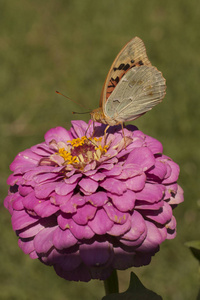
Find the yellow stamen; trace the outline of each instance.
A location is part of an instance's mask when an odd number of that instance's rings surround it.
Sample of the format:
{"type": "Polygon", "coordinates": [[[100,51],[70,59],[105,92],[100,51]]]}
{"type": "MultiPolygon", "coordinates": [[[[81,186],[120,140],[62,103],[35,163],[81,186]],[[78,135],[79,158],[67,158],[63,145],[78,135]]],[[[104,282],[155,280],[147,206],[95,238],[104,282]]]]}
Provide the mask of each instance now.
{"type": "Polygon", "coordinates": [[[72,156],[71,153],[67,152],[64,148],[60,148],[59,151],[59,155],[68,163],[66,164],[78,163],[79,161],[77,157],[78,156],[72,156]]]}

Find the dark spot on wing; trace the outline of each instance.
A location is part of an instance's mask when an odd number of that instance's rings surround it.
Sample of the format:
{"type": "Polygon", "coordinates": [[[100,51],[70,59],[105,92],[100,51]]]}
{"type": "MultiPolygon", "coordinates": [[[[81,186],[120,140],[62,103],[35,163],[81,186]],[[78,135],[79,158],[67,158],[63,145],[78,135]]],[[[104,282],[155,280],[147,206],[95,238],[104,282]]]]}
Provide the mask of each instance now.
{"type": "Polygon", "coordinates": [[[120,64],[118,67],[114,67],[113,69],[114,71],[121,70],[127,71],[130,67],[131,66],[127,63],[128,64],[122,64],[124,63],[120,64]]]}

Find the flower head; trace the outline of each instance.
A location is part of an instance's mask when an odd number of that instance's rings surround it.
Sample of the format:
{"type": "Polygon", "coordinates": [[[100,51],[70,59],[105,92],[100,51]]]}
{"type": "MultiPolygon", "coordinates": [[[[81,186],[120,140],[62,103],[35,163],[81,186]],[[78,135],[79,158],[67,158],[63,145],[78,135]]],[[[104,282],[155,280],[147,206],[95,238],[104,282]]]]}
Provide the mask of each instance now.
{"type": "Polygon", "coordinates": [[[104,136],[105,125],[95,123],[95,132],[82,121],[72,121],[72,128],[68,131],[61,127],[53,128],[46,133],[44,142],[36,145],[18,154],[10,167],[13,172],[7,180],[10,187],[9,193],[4,202],[5,206],[12,216],[12,225],[18,236],[20,248],[33,259],[37,258],[47,265],[53,265],[57,274],[65,279],[87,281],[91,279],[106,279],[114,269],[122,269],[149,264],[153,255],[159,250],[159,245],[166,239],[173,239],[176,234],[176,221],[171,210],[178,204],[183,201],[183,191],[177,183],[180,167],[168,157],[164,155],[161,143],[155,139],[146,135],[133,126],[124,127],[125,141],[119,126],[109,127],[108,134],[104,136]],[[86,129],[89,138],[85,136],[86,129]]]}

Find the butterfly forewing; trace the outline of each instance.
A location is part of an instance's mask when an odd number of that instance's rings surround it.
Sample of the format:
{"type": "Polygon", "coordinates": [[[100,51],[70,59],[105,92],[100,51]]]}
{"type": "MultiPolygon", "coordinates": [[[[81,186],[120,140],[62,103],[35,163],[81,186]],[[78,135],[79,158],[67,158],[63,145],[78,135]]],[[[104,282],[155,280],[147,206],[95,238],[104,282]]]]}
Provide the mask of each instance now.
{"type": "Polygon", "coordinates": [[[141,115],[148,111],[157,104],[163,100],[165,93],[165,80],[162,75],[162,73],[152,66],[144,66],[131,68],[123,77],[118,84],[106,102],[105,107],[104,113],[106,117],[113,119],[117,122],[123,122],[133,120],[137,118],[141,115]]]}
{"type": "Polygon", "coordinates": [[[101,96],[100,102],[100,106],[101,106],[101,104],[104,111],[104,106],[107,100],[124,75],[126,73],[132,68],[139,66],[145,65],[147,66],[151,66],[151,64],[147,56],[145,47],[143,42],[140,38],[136,37],[135,37],[125,45],[125,46],[120,52],[115,59],[110,69],[106,79],[104,85],[101,96]]]}

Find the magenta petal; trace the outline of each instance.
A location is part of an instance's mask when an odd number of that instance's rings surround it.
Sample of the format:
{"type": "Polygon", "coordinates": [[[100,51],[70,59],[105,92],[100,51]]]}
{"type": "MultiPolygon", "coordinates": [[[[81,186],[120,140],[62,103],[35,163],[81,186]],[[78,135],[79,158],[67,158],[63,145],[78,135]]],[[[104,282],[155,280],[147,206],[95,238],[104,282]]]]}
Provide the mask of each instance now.
{"type": "Polygon", "coordinates": [[[123,195],[119,195],[108,193],[108,196],[112,199],[113,203],[120,211],[125,212],[134,208],[135,202],[136,197],[134,192],[130,190],[128,190],[124,192],[123,195]]]}
{"type": "MultiPolygon", "coordinates": [[[[48,257],[48,260],[43,259],[44,262],[50,264],[50,265],[53,264],[56,271],[57,273],[58,269],[62,270],[67,273],[70,274],[70,271],[74,272],[79,266],[81,263],[81,258],[78,252],[79,251],[68,254],[62,254],[57,251],[54,249],[48,257]]],[[[59,276],[63,277],[62,275],[59,276]]]]}
{"type": "Polygon", "coordinates": [[[134,177],[134,176],[142,174],[143,172],[142,168],[138,165],[136,164],[128,163],[127,165],[126,161],[123,167],[123,169],[120,175],[116,177],[118,178],[116,179],[126,179],[134,177]]]}
{"type": "MultiPolygon", "coordinates": [[[[100,181],[104,179],[106,176],[104,173],[96,173],[96,169],[94,173],[94,171],[93,169],[93,173],[95,174],[91,175],[90,174],[90,178],[96,181],[100,181]]],[[[88,172],[87,175],[88,177],[88,172]]]]}
{"type": "Polygon", "coordinates": [[[157,211],[156,210],[150,211],[151,210],[147,211],[148,212],[143,211],[143,215],[147,216],[145,217],[156,222],[162,225],[163,225],[170,221],[172,217],[172,209],[170,205],[164,201],[164,205],[157,211]]]}
{"type": "Polygon", "coordinates": [[[174,216],[172,216],[171,220],[166,224],[166,228],[168,229],[175,230],[176,228],[176,220],[174,216]]]}
{"type": "Polygon", "coordinates": [[[124,270],[128,268],[133,266],[134,265],[135,255],[136,255],[133,251],[131,252],[127,252],[120,248],[116,248],[115,250],[115,254],[113,262],[112,261],[112,266],[115,268],[113,269],[124,270]]]}
{"type": "Polygon", "coordinates": [[[43,202],[37,204],[34,208],[34,210],[37,214],[38,215],[43,218],[48,217],[52,215],[58,211],[59,209],[60,208],[54,205],[50,203],[52,202],[47,201],[43,201],[43,202]]]}
{"type": "Polygon", "coordinates": [[[162,199],[165,190],[164,186],[163,186],[159,184],[154,184],[146,183],[146,184],[143,190],[139,192],[136,193],[136,199],[141,200],[147,201],[152,203],[157,202],[162,199]]]}
{"type": "Polygon", "coordinates": [[[129,155],[126,161],[126,163],[133,163],[138,165],[145,171],[152,167],[155,163],[155,159],[151,151],[147,148],[146,148],[140,147],[142,148],[137,148],[133,149],[131,153],[129,155]]]}
{"type": "Polygon", "coordinates": [[[115,208],[111,202],[107,202],[104,206],[104,209],[106,212],[111,221],[115,222],[113,223],[123,224],[125,223],[128,217],[128,213],[125,213],[120,211],[116,208],[115,208]]]}
{"type": "MultiPolygon", "coordinates": [[[[33,251],[35,250],[33,240],[24,241],[20,239],[18,241],[19,248],[20,247],[25,254],[29,254],[33,251]]],[[[37,256],[36,258],[38,258],[37,256]]]]}
{"type": "Polygon", "coordinates": [[[126,190],[126,184],[123,182],[113,178],[109,178],[105,179],[102,183],[100,183],[101,188],[102,187],[109,192],[114,193],[120,195],[122,195],[126,190]]]}
{"type": "Polygon", "coordinates": [[[121,174],[122,170],[122,166],[120,165],[115,165],[112,169],[107,171],[105,169],[104,174],[107,176],[105,177],[112,176],[116,176],[121,174]]]}
{"type": "Polygon", "coordinates": [[[21,231],[18,231],[18,236],[21,238],[27,239],[27,238],[29,239],[33,237],[38,233],[45,227],[39,223],[37,223],[33,224],[33,225],[26,228],[21,231]]]}
{"type": "Polygon", "coordinates": [[[23,198],[22,199],[24,207],[29,210],[34,210],[34,207],[39,203],[42,201],[43,201],[45,200],[40,200],[36,198],[34,192],[32,192],[23,198]]]}
{"type": "Polygon", "coordinates": [[[64,128],[62,127],[55,127],[57,128],[50,129],[45,135],[45,140],[47,144],[51,143],[51,141],[55,140],[56,142],[63,141],[71,140],[72,136],[71,133],[64,128]]]}
{"type": "Polygon", "coordinates": [[[94,233],[88,225],[84,225],[84,226],[79,225],[72,220],[71,219],[70,226],[70,230],[74,236],[78,239],[82,240],[83,239],[91,239],[94,235],[94,233]]]}
{"type": "Polygon", "coordinates": [[[71,120],[72,126],[78,138],[79,136],[80,138],[85,135],[86,131],[88,128],[88,124],[87,124],[83,121],[79,121],[73,120],[72,122],[71,120]]]}
{"type": "Polygon", "coordinates": [[[163,147],[161,143],[157,140],[156,139],[149,136],[146,136],[145,138],[145,142],[146,142],[148,147],[152,152],[154,154],[159,154],[163,152],[163,147]]]}
{"type": "Polygon", "coordinates": [[[102,242],[100,243],[96,241],[92,244],[87,245],[85,244],[80,246],[80,255],[83,261],[86,265],[92,266],[96,267],[94,266],[100,267],[101,265],[105,265],[113,256],[113,250],[109,242],[102,242]]]}
{"type": "Polygon", "coordinates": [[[130,230],[131,224],[131,218],[129,217],[124,224],[118,224],[114,223],[111,229],[107,231],[107,234],[109,234],[113,236],[118,236],[123,235],[128,231],[130,230]]]}
{"type": "Polygon", "coordinates": [[[50,199],[51,203],[53,203],[55,205],[62,205],[68,202],[68,200],[72,197],[73,193],[73,192],[68,193],[70,194],[64,195],[59,195],[55,194],[51,195],[50,199]]]}
{"type": "Polygon", "coordinates": [[[100,207],[104,205],[108,200],[108,197],[106,192],[98,191],[100,192],[97,192],[93,194],[89,195],[84,198],[86,201],[87,202],[91,203],[93,206],[100,207]]]}
{"type": "Polygon", "coordinates": [[[132,216],[131,219],[131,228],[128,232],[123,235],[123,239],[132,240],[136,240],[143,234],[141,233],[146,233],[146,225],[144,220],[140,213],[139,213],[136,211],[134,211],[132,216]]]}
{"type": "Polygon", "coordinates": [[[164,203],[164,201],[162,200],[158,202],[153,203],[140,200],[137,200],[137,204],[135,205],[135,209],[139,210],[142,214],[142,210],[158,210],[163,207],[164,203]]]}
{"type": "Polygon", "coordinates": [[[44,199],[48,197],[51,193],[52,192],[54,191],[58,183],[57,182],[53,182],[51,183],[46,183],[41,185],[37,185],[35,188],[35,193],[36,197],[40,199],[44,199]]]}
{"type": "Polygon", "coordinates": [[[178,188],[178,184],[176,183],[171,183],[173,184],[165,185],[166,188],[165,193],[164,200],[168,200],[167,201],[173,196],[171,195],[175,196],[177,192],[178,188]]]}
{"type": "Polygon", "coordinates": [[[165,176],[167,172],[167,169],[166,164],[165,164],[161,162],[156,160],[154,167],[148,171],[148,175],[153,175],[157,177],[162,180],[165,176]]]}
{"type": "Polygon", "coordinates": [[[68,229],[69,229],[74,236],[78,239],[89,239],[93,237],[94,235],[94,233],[89,226],[85,225],[83,226],[79,225],[72,220],[70,216],[71,215],[66,214],[62,214],[57,217],[58,224],[63,230],[68,229]]]}
{"type": "Polygon", "coordinates": [[[109,218],[104,210],[105,209],[99,209],[101,210],[97,210],[96,214],[93,220],[90,220],[88,223],[89,227],[97,234],[102,235],[107,233],[112,227],[114,223],[114,222],[109,219],[111,218],[109,218]]]}
{"type": "Polygon", "coordinates": [[[31,216],[23,210],[21,211],[14,211],[12,217],[12,222],[13,230],[19,230],[24,228],[28,226],[33,224],[38,221],[38,219],[37,217],[33,217],[31,216]]]}
{"type": "Polygon", "coordinates": [[[77,182],[78,179],[82,177],[82,174],[78,173],[80,174],[75,174],[69,178],[64,179],[65,183],[69,184],[73,184],[73,183],[77,182]]]}
{"type": "Polygon", "coordinates": [[[73,191],[75,188],[77,184],[76,183],[70,184],[68,184],[64,182],[57,182],[55,188],[55,192],[59,195],[66,195],[73,191]]]}
{"type": "Polygon", "coordinates": [[[85,204],[85,200],[83,196],[80,196],[80,194],[76,194],[73,196],[69,199],[68,199],[60,205],[60,208],[63,212],[68,213],[73,213],[77,211],[77,207],[80,206],[84,205],[85,204]]]}
{"type": "Polygon", "coordinates": [[[19,192],[21,196],[25,196],[32,192],[33,190],[34,189],[30,186],[23,185],[23,186],[20,185],[18,189],[19,192]]]}
{"type": "Polygon", "coordinates": [[[162,242],[162,236],[158,228],[151,222],[146,221],[145,223],[146,223],[147,232],[147,236],[142,245],[137,248],[137,251],[142,252],[146,252],[148,253],[152,251],[155,252],[158,247],[162,242]]]}
{"type": "Polygon", "coordinates": [[[89,268],[86,268],[85,265],[81,264],[81,261],[79,253],[72,253],[74,254],[67,255],[63,255],[62,260],[63,258],[63,263],[57,264],[54,265],[54,268],[57,274],[58,275],[66,280],[75,281],[82,281],[87,282],[92,279],[91,274],[89,268]],[[71,265],[72,269],[70,272],[69,268],[71,265]],[[77,267],[78,261],[79,258],[80,260],[79,264],[77,267]],[[74,261],[74,257],[75,255],[75,259],[74,261]],[[64,262],[64,267],[63,265],[64,262]],[[72,256],[72,260],[71,258],[72,256]]]}
{"type": "Polygon", "coordinates": [[[176,205],[184,201],[183,190],[178,184],[177,194],[176,192],[175,196],[171,196],[170,199],[170,201],[168,203],[171,205],[176,205]]]}
{"type": "Polygon", "coordinates": [[[34,243],[35,249],[37,253],[45,253],[49,251],[53,245],[52,238],[53,240],[53,235],[56,228],[57,227],[47,227],[42,230],[36,235],[34,239],[34,243]]]}
{"type": "Polygon", "coordinates": [[[74,236],[70,231],[69,229],[63,230],[61,228],[57,227],[54,232],[53,235],[53,245],[59,250],[65,249],[70,247],[76,244],[77,243],[77,239],[74,236]]]}
{"type": "Polygon", "coordinates": [[[84,206],[78,208],[76,213],[73,216],[72,214],[72,218],[77,224],[81,225],[84,225],[88,223],[88,220],[91,220],[94,216],[96,212],[97,208],[89,204],[85,204],[84,206]]]}
{"type": "Polygon", "coordinates": [[[10,186],[14,186],[15,184],[19,184],[18,185],[23,181],[22,176],[21,174],[15,175],[17,174],[12,174],[8,177],[7,182],[7,184],[10,186]]]}
{"type": "Polygon", "coordinates": [[[168,160],[167,163],[170,168],[170,176],[169,176],[161,182],[164,184],[169,184],[174,182],[177,181],[179,175],[180,169],[179,167],[175,162],[168,160]]]}
{"type": "Polygon", "coordinates": [[[140,191],[144,188],[146,179],[146,176],[143,172],[143,174],[135,176],[136,177],[131,178],[126,180],[126,185],[128,189],[135,191],[140,191]]]}
{"type": "Polygon", "coordinates": [[[20,210],[24,209],[23,201],[22,201],[23,199],[19,193],[17,193],[12,196],[14,196],[12,201],[12,205],[14,210],[20,210]]]}
{"type": "Polygon", "coordinates": [[[38,165],[38,162],[40,158],[37,154],[35,154],[29,149],[19,153],[15,158],[13,162],[12,162],[10,166],[10,170],[15,172],[15,174],[19,173],[22,174],[32,169],[38,165]]]}
{"type": "Polygon", "coordinates": [[[89,178],[83,178],[79,183],[80,188],[81,186],[82,191],[86,192],[87,194],[91,194],[95,192],[96,191],[98,187],[98,183],[95,181],[89,178]]]}

